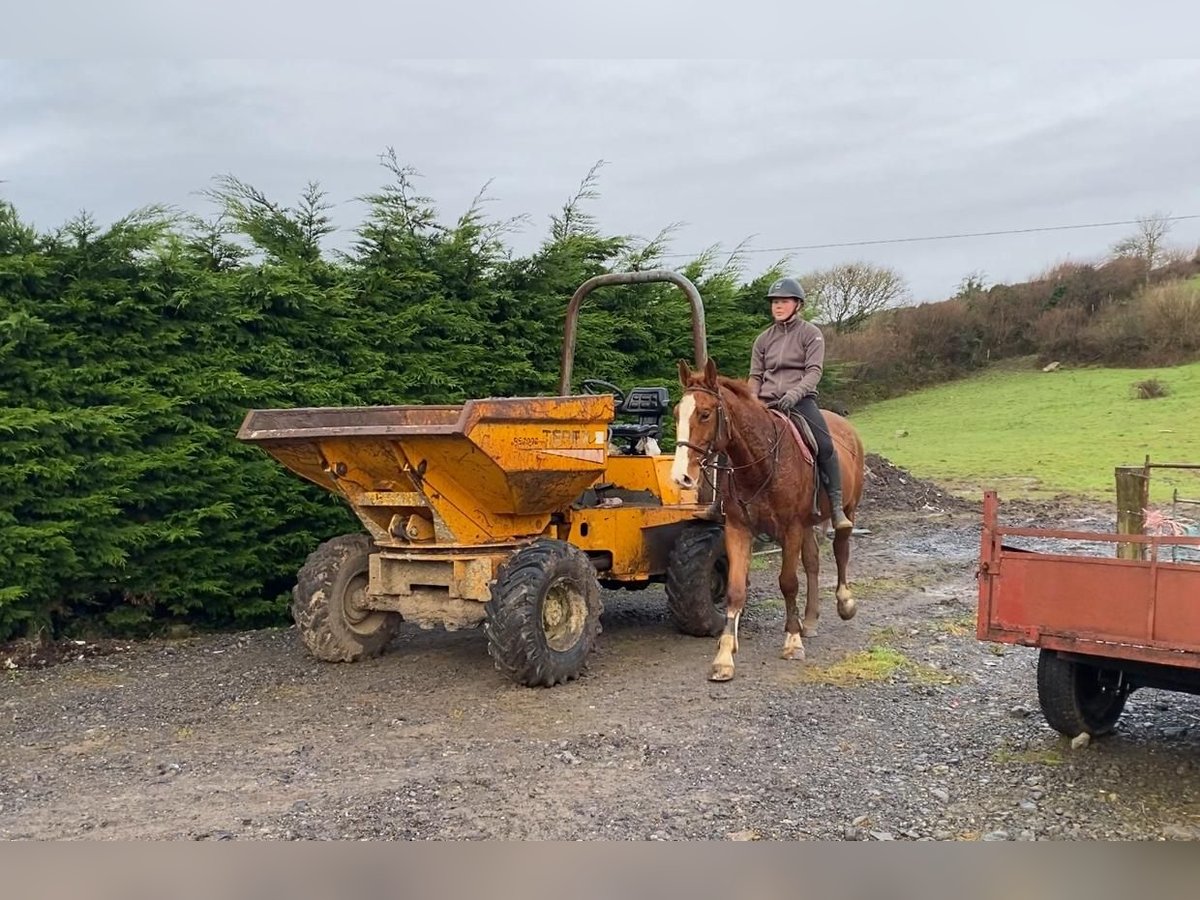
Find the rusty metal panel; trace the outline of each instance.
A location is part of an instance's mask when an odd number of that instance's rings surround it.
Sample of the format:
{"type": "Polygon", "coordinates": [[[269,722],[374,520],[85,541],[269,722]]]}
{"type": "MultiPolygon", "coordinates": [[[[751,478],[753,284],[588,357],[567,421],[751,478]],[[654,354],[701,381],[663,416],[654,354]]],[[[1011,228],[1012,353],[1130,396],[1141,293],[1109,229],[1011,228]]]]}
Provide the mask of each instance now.
{"type": "Polygon", "coordinates": [[[1108,657],[1200,669],[1200,565],[1159,562],[1164,546],[1171,544],[1200,544],[1200,539],[1002,527],[997,524],[998,504],[992,491],[985,495],[976,634],[980,639],[1108,657]],[[1147,559],[1128,560],[1106,557],[1034,552],[1003,546],[1007,536],[1148,544],[1147,559]]]}
{"type": "Polygon", "coordinates": [[[1153,636],[1158,641],[1177,648],[1200,652],[1200,565],[1163,563],[1157,569],[1155,632],[1153,636]]]}
{"type": "Polygon", "coordinates": [[[1147,631],[1147,604],[1151,601],[1153,584],[1149,569],[1132,561],[1023,553],[1004,554],[999,569],[999,589],[993,598],[991,620],[1002,629],[1076,634],[1086,636],[1105,636],[1140,642],[1151,639],[1147,631]]]}

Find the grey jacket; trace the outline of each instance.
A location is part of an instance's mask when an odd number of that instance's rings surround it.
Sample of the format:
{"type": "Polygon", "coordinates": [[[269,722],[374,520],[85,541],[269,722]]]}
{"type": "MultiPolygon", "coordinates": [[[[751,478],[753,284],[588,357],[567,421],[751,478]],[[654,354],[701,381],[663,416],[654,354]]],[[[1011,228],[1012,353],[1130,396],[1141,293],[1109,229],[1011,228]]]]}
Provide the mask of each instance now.
{"type": "Polygon", "coordinates": [[[780,399],[788,390],[796,389],[802,400],[805,396],[818,394],[817,385],[822,375],[825,347],[821,331],[817,326],[797,315],[785,323],[776,323],[758,336],[753,346],[749,382],[761,400],[768,403],[780,399]]]}

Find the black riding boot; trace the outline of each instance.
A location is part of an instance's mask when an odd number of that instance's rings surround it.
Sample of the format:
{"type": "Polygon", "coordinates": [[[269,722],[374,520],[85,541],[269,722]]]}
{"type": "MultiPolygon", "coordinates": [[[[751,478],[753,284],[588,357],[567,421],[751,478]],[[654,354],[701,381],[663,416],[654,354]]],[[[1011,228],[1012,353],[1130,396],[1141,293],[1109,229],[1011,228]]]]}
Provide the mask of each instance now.
{"type": "Polygon", "coordinates": [[[836,451],[828,454],[824,461],[818,460],[822,484],[830,500],[833,528],[837,531],[849,530],[853,529],[853,523],[846,515],[843,507],[842,490],[839,461],[836,451]]]}

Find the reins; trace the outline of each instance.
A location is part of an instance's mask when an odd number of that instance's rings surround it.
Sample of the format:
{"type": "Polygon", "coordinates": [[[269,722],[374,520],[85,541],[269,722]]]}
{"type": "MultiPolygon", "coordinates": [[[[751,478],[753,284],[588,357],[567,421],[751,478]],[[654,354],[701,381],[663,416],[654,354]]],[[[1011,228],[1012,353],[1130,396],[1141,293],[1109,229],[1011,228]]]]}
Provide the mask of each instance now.
{"type": "Polygon", "coordinates": [[[724,399],[719,390],[698,385],[686,388],[683,394],[693,391],[708,393],[717,399],[717,430],[707,447],[701,447],[686,441],[679,441],[677,445],[686,447],[701,454],[701,469],[706,482],[716,491],[716,486],[709,480],[708,469],[728,472],[731,491],[742,509],[745,516],[749,521],[749,507],[766,489],[777,475],[779,464],[779,455],[784,429],[770,416],[775,438],[769,450],[759,458],[743,465],[719,464],[716,460],[719,454],[716,448],[721,439],[723,430],[729,432],[729,418],[724,399]],[[741,499],[737,491],[735,473],[758,465],[768,459],[772,460],[771,471],[748,500],[741,499]]]}

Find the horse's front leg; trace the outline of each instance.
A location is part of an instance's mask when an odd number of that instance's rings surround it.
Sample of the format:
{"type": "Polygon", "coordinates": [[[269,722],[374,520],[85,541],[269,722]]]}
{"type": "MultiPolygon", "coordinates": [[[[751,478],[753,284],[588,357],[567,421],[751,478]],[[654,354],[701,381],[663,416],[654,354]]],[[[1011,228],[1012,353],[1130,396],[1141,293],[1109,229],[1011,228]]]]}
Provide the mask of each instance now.
{"type": "Polygon", "coordinates": [[[849,620],[855,616],[857,605],[851,594],[847,575],[851,533],[848,529],[836,533],[833,543],[833,548],[837,569],[837,583],[836,593],[838,614],[844,620],[849,620]]]}
{"type": "Polygon", "coordinates": [[[748,528],[727,520],[725,531],[725,541],[728,567],[727,590],[727,617],[724,630],[719,640],[717,653],[711,666],[710,681],[727,681],[733,679],[735,666],[733,657],[738,648],[737,638],[738,622],[746,601],[752,536],[748,528]]]}
{"type": "Polygon", "coordinates": [[[797,524],[786,530],[782,544],[782,557],[779,584],[786,606],[785,642],[782,654],[782,658],[804,660],[805,652],[802,639],[802,628],[798,611],[797,597],[799,586],[798,569],[803,539],[804,529],[797,524]]]}
{"type": "Polygon", "coordinates": [[[817,538],[817,531],[815,527],[806,527],[804,531],[802,546],[802,556],[807,585],[806,603],[802,631],[803,636],[811,638],[816,635],[820,613],[819,577],[819,564],[820,556],[817,538]]]}

